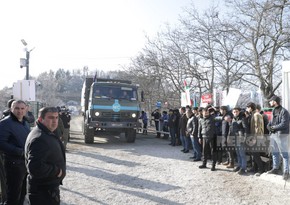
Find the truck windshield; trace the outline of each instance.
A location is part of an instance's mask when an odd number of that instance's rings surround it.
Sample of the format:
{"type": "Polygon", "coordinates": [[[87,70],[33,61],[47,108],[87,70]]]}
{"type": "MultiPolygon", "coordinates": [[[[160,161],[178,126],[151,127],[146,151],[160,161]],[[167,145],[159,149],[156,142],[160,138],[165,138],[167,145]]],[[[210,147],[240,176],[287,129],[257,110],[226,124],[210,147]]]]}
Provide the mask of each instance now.
{"type": "Polygon", "coordinates": [[[107,99],[105,98],[120,99],[133,100],[137,100],[137,91],[135,88],[129,87],[122,87],[104,86],[100,86],[96,85],[98,86],[94,86],[93,95],[94,98],[102,98],[107,99]]]}

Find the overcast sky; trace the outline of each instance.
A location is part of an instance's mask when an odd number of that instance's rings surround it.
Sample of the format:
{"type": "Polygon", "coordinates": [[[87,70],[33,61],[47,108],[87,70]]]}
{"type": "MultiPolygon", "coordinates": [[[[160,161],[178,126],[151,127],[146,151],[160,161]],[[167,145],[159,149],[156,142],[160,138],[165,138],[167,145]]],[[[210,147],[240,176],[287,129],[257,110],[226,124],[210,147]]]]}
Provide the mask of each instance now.
{"type": "Polygon", "coordinates": [[[209,7],[214,0],[52,0],[48,1],[30,0],[16,0],[12,1],[0,1],[0,8],[1,29],[0,40],[0,60],[1,64],[0,75],[0,90],[5,86],[12,87],[13,83],[19,80],[24,80],[26,73],[26,68],[20,69],[20,58],[25,56],[24,47],[20,40],[24,38],[27,43],[27,49],[32,50],[30,53],[30,75],[35,77],[41,73],[50,70],[57,70],[58,68],[71,69],[78,69],[88,65],[90,70],[116,70],[121,69],[120,65],[125,65],[129,63],[130,58],[137,56],[146,43],[145,35],[152,37],[167,23],[174,26],[178,21],[179,15],[183,13],[184,8],[187,7],[193,2],[196,8],[203,10],[209,7]]]}

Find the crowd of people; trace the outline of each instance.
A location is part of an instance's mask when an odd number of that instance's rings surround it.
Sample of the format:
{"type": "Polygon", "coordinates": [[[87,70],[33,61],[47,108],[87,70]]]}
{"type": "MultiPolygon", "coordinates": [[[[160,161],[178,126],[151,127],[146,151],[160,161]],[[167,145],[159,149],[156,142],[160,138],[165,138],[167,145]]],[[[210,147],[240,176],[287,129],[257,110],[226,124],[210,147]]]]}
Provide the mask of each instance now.
{"type": "Polygon", "coordinates": [[[252,172],[259,176],[266,171],[269,174],[280,174],[280,169],[282,164],[282,175],[284,180],[288,180],[289,171],[288,158],[289,120],[289,114],[287,110],[281,106],[281,99],[277,96],[273,96],[269,101],[270,106],[273,108],[271,116],[268,116],[261,111],[261,106],[252,102],[247,103],[246,108],[235,107],[231,109],[227,106],[215,107],[211,105],[204,107],[192,107],[188,106],[177,109],[169,109],[169,114],[165,110],[161,113],[159,109],[154,110],[151,114],[155,124],[156,134],[156,138],[161,138],[166,139],[170,136],[170,146],[182,145],[181,152],[188,153],[192,151],[191,159],[195,162],[201,161],[200,169],[207,168],[208,161],[211,160],[211,171],[216,171],[216,164],[221,164],[239,174],[244,175],[248,172],[252,172]],[[280,160],[283,159],[281,164],[280,160]]]}
{"type": "MultiPolygon", "coordinates": [[[[195,162],[201,162],[199,169],[207,168],[209,160],[211,163],[211,171],[216,171],[216,164],[222,164],[242,176],[251,170],[258,176],[265,172],[272,174],[279,174],[282,164],[282,173],[284,181],[288,179],[289,171],[288,141],[289,137],[289,111],[281,106],[281,99],[277,96],[273,96],[268,103],[273,107],[271,118],[262,113],[260,106],[250,101],[244,110],[237,106],[230,110],[228,106],[215,107],[208,105],[204,107],[192,107],[188,106],[177,109],[170,109],[161,113],[159,109],[154,110],[151,115],[154,119],[157,138],[170,139],[170,146],[182,145],[182,153],[192,153],[191,159],[195,162]],[[269,168],[262,158],[265,154],[271,161],[269,168]]],[[[9,100],[0,122],[0,149],[4,162],[7,197],[5,205],[23,204],[26,195],[30,204],[43,204],[56,205],[60,204],[60,197],[59,188],[66,174],[66,164],[65,155],[66,147],[69,137],[70,115],[65,106],[59,107],[45,107],[40,109],[36,120],[29,110],[28,104],[21,100],[9,100]]],[[[140,118],[143,123],[143,134],[147,134],[148,116],[143,110],[140,118]]]]}
{"type": "Polygon", "coordinates": [[[2,119],[0,121],[0,145],[1,159],[5,179],[0,179],[5,181],[6,187],[2,190],[1,195],[5,205],[19,205],[24,203],[26,197],[29,203],[37,205],[41,204],[54,205],[60,204],[60,197],[59,188],[66,174],[66,162],[65,157],[66,145],[68,140],[70,116],[65,106],[59,107],[45,107],[40,109],[36,120],[31,110],[28,103],[22,100],[18,100],[10,99],[7,104],[8,108],[3,113],[2,119]]]}

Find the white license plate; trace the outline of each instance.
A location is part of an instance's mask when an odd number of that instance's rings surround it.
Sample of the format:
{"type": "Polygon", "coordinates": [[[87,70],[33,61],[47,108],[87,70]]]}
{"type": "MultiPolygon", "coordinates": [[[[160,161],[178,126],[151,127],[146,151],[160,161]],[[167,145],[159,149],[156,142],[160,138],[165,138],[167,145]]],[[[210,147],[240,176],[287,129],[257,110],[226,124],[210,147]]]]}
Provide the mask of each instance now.
{"type": "Polygon", "coordinates": [[[111,125],[114,127],[118,127],[122,126],[122,123],[112,123],[111,125]]]}

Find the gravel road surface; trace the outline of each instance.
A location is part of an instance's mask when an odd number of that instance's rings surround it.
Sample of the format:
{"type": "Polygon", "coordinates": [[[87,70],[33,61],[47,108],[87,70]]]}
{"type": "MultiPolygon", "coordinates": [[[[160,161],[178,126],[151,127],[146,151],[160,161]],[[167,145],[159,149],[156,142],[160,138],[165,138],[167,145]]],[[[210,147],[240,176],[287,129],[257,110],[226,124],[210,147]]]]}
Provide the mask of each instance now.
{"type": "Polygon", "coordinates": [[[176,205],[187,204],[216,204],[229,205],[254,204],[277,205],[290,204],[290,181],[286,183],[282,180],[282,176],[276,176],[265,174],[259,177],[249,174],[245,176],[241,176],[235,173],[221,165],[217,165],[217,171],[212,172],[210,168],[201,170],[197,167],[202,163],[190,160],[191,153],[181,153],[181,146],[171,147],[168,140],[158,139],[152,134],[144,135],[138,133],[136,143],[126,143],[123,135],[118,136],[108,135],[95,137],[95,144],[85,144],[81,132],[81,123],[82,117],[73,117],[71,124],[71,138],[68,145],[67,158],[67,175],[61,187],[61,205],[93,205],[100,204],[105,205],[118,204],[147,205],[160,204],[176,205]]]}

